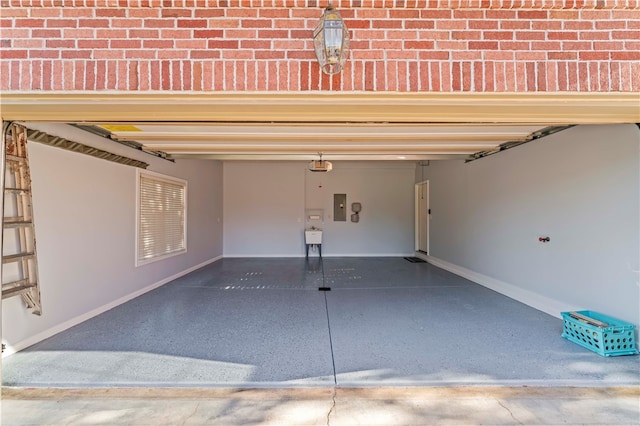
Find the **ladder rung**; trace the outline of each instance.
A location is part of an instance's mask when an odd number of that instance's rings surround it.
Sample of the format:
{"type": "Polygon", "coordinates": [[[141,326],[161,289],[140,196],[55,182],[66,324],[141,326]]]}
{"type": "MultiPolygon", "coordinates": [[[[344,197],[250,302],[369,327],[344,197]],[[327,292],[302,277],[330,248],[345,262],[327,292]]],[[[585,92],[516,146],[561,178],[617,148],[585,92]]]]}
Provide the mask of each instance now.
{"type": "Polygon", "coordinates": [[[11,255],[8,255],[2,256],[2,259],[3,263],[8,263],[30,258],[32,258],[36,254],[32,252],[25,252],[23,253],[19,253],[11,255]]]}
{"type": "Polygon", "coordinates": [[[7,161],[11,161],[18,162],[22,163],[26,161],[26,157],[24,157],[12,155],[7,154],[5,158],[6,158],[7,161]]]}
{"type": "Polygon", "coordinates": [[[24,280],[16,281],[2,285],[2,299],[4,299],[27,292],[38,285],[35,283],[29,283],[26,279],[24,280]],[[5,287],[10,286],[10,289],[5,287]]]}
{"type": "Polygon", "coordinates": [[[5,188],[5,192],[9,192],[21,194],[24,193],[29,193],[30,191],[29,189],[19,188],[5,188]]]}
{"type": "Polygon", "coordinates": [[[33,222],[29,221],[22,221],[18,222],[5,222],[4,225],[5,228],[12,228],[25,227],[32,226],[33,224],[33,222]]]}
{"type": "Polygon", "coordinates": [[[3,283],[2,286],[3,291],[8,290],[4,287],[11,287],[26,284],[30,283],[28,278],[24,278],[22,279],[6,283],[3,283]]]}
{"type": "Polygon", "coordinates": [[[5,217],[3,223],[5,228],[13,228],[31,226],[33,225],[33,221],[29,220],[25,220],[24,217],[19,216],[17,217],[5,217]]]}
{"type": "Polygon", "coordinates": [[[4,222],[7,223],[20,222],[25,221],[25,220],[24,216],[7,216],[3,218],[4,222]]]}

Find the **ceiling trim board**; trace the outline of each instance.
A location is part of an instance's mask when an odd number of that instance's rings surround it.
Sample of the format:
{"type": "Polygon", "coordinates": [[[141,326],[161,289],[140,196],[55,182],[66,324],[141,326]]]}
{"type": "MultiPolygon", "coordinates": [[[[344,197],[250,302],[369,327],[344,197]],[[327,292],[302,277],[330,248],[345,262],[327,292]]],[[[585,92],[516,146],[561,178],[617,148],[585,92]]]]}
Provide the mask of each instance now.
{"type": "Polygon", "coordinates": [[[115,140],[133,140],[149,145],[176,142],[184,143],[211,144],[229,143],[238,144],[242,143],[249,144],[301,144],[315,142],[321,143],[342,142],[354,143],[361,142],[369,144],[386,143],[390,141],[401,143],[415,143],[481,141],[493,142],[499,140],[526,140],[530,134],[514,134],[484,133],[475,134],[443,133],[408,134],[404,133],[332,134],[322,135],[315,133],[307,133],[303,131],[298,134],[279,133],[277,129],[269,133],[255,134],[220,134],[214,130],[209,134],[177,133],[161,134],[157,133],[149,134],[145,132],[138,135],[128,135],[116,134],[111,137],[115,140]]]}
{"type": "MultiPolygon", "coordinates": [[[[331,155],[331,161],[411,161],[434,160],[464,160],[468,158],[468,154],[431,154],[409,155],[406,154],[402,156],[390,154],[369,154],[365,155],[359,154],[344,154],[331,155]]],[[[265,156],[261,154],[190,154],[176,154],[171,157],[175,159],[200,159],[204,160],[245,161],[265,161],[265,156]]],[[[268,159],[270,161],[304,161],[306,162],[317,159],[317,154],[271,154],[268,159]]]]}
{"type": "MultiPolygon", "coordinates": [[[[397,148],[393,147],[379,148],[364,147],[358,148],[324,147],[321,146],[285,148],[271,147],[264,149],[243,148],[213,149],[206,147],[197,148],[176,146],[168,148],[162,148],[163,151],[175,158],[175,154],[225,154],[234,155],[249,154],[256,155],[260,154],[265,155],[285,154],[296,155],[300,155],[304,154],[316,156],[320,153],[328,159],[333,155],[337,154],[354,155],[368,155],[383,154],[400,156],[405,155],[436,154],[473,154],[479,151],[485,151],[495,149],[497,145],[479,145],[471,147],[467,146],[455,146],[420,148],[413,147],[409,148],[397,148]]],[[[151,147],[155,150],[159,147],[151,147]]]]}

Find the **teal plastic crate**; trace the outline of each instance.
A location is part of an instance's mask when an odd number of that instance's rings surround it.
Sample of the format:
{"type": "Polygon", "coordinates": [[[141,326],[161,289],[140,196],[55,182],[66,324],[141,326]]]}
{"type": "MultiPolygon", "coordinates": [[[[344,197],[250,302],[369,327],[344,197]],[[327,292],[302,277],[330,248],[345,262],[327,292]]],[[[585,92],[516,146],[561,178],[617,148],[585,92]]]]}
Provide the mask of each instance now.
{"type": "Polygon", "coordinates": [[[593,351],[602,356],[636,355],[638,352],[635,340],[635,326],[631,324],[608,316],[597,312],[585,310],[585,311],[562,312],[563,324],[563,331],[562,336],[568,340],[593,351]]]}

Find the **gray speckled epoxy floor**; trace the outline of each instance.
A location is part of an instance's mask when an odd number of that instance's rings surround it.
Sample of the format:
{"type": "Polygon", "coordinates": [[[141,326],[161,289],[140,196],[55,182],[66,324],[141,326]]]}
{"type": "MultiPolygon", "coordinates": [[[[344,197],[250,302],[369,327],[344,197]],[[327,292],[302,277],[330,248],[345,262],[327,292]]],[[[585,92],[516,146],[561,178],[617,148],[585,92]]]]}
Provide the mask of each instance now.
{"type": "Polygon", "coordinates": [[[95,386],[304,387],[351,386],[528,385],[618,386],[640,384],[640,356],[604,358],[561,338],[562,321],[426,263],[411,263],[401,258],[349,258],[271,259],[228,259],[216,262],[2,360],[4,385],[40,387],[95,386]],[[332,287],[330,292],[317,291],[322,286],[332,287]]]}

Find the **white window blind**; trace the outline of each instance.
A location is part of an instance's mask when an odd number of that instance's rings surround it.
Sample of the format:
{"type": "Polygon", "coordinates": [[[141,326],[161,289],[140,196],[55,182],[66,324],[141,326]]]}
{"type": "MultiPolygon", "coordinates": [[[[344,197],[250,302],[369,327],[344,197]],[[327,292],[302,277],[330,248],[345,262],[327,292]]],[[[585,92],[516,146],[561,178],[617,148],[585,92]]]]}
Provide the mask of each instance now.
{"type": "Polygon", "coordinates": [[[186,252],[186,182],[181,180],[140,171],[138,175],[138,221],[137,244],[137,261],[138,265],[170,256],[186,252]]]}

